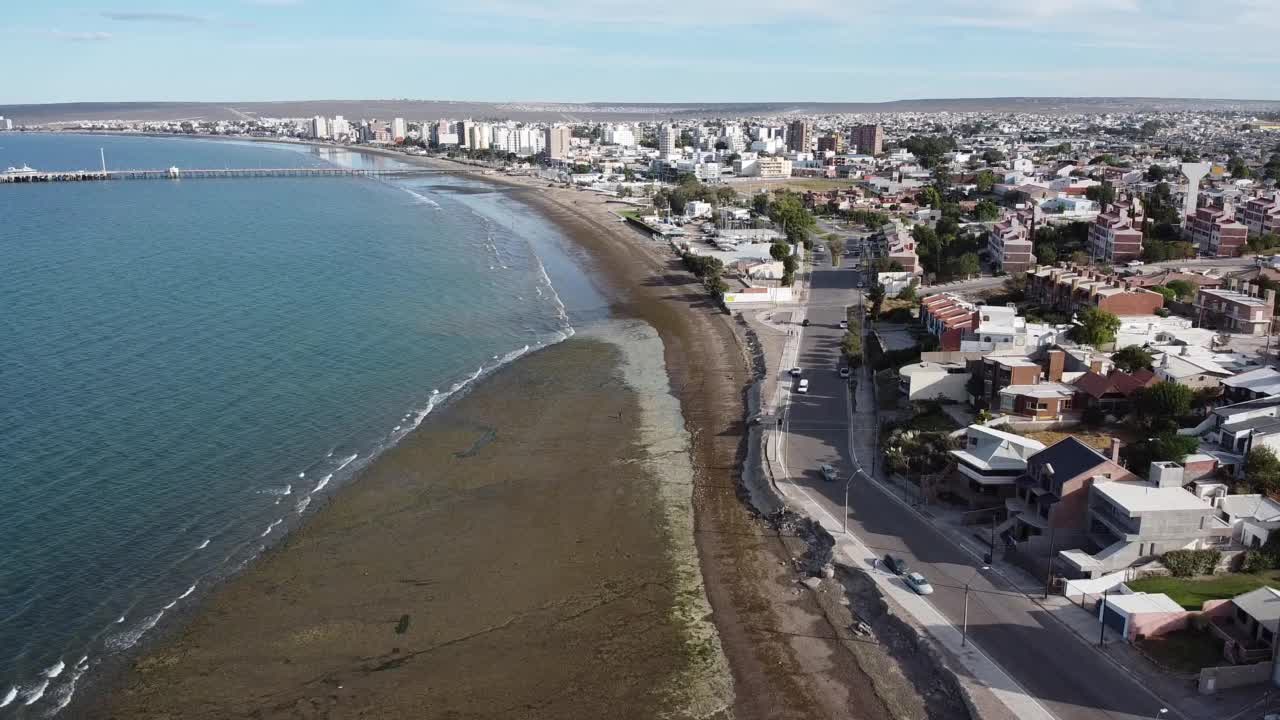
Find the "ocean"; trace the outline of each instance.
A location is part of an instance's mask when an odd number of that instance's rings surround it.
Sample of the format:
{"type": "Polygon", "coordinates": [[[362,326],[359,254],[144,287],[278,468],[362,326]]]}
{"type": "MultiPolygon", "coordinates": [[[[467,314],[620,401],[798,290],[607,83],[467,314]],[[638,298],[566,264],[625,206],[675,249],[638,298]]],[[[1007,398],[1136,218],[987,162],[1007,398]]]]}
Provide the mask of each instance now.
{"type": "MultiPolygon", "coordinates": [[[[279,540],[355,474],[446,402],[501,366],[608,316],[607,302],[583,270],[583,252],[505,190],[441,173],[392,178],[278,178],[0,185],[0,511],[0,718],[49,717],[67,704],[86,675],[141,643],[279,540]]],[[[109,169],[321,166],[398,167],[396,160],[340,150],[258,143],[158,138],[0,133],[0,167],[28,165],[43,170],[97,168],[103,151],[109,169]]]]}

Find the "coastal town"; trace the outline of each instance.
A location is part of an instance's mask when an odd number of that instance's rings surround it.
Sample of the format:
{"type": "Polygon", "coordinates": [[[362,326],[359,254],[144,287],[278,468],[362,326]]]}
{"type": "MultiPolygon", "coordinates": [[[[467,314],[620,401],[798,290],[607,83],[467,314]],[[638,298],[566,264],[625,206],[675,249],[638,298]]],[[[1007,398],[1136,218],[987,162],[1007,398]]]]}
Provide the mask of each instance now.
{"type": "MultiPolygon", "coordinates": [[[[446,163],[583,199],[667,253],[744,331],[765,367],[752,392],[748,489],[762,512],[794,511],[821,525],[832,543],[812,569],[815,583],[830,582],[835,563],[867,570],[877,588],[975,684],[989,690],[983,717],[1067,717],[1041,703],[1071,701],[1074,717],[1244,718],[1279,682],[1280,530],[1280,305],[1280,116],[1232,112],[1134,112],[1093,114],[927,113],[709,118],[643,122],[520,122],[500,119],[350,120],[342,116],[173,122],[83,121],[37,126],[0,118],[0,130],[242,137],[378,149],[446,163]]],[[[0,179],[20,182],[32,168],[10,168],[0,179]]]]}

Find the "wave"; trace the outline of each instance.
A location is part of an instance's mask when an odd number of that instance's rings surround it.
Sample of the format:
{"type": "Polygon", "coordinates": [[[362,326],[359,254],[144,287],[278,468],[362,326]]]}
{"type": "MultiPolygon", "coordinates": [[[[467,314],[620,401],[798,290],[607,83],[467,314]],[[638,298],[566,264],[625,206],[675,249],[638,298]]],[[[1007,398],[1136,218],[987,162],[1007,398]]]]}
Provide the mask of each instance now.
{"type": "Polygon", "coordinates": [[[277,526],[283,522],[283,518],[278,518],[270,523],[264,531],[260,535],[260,537],[265,537],[273,531],[277,526]]]}
{"type": "Polygon", "coordinates": [[[162,610],[150,616],[132,628],[108,638],[105,644],[110,649],[119,651],[133,647],[143,635],[154,627],[166,612],[162,610]]]}
{"type": "Polygon", "coordinates": [[[19,691],[18,686],[14,685],[9,690],[0,700],[0,709],[12,703],[17,696],[19,691]]]}
{"type": "Polygon", "coordinates": [[[28,690],[24,697],[23,705],[29,706],[40,700],[49,686],[51,681],[45,678],[42,682],[28,690]]]}
{"type": "Polygon", "coordinates": [[[58,662],[48,668],[42,672],[42,676],[52,679],[57,678],[64,670],[66,666],[63,660],[59,659],[58,662]]]}
{"type": "Polygon", "coordinates": [[[343,460],[334,470],[335,473],[340,471],[356,459],[360,454],[356,453],[343,460]]]}
{"type": "Polygon", "coordinates": [[[289,496],[292,492],[292,484],[290,483],[282,488],[278,487],[267,488],[258,492],[264,494],[282,496],[289,496]]]}
{"type": "Polygon", "coordinates": [[[167,610],[171,609],[177,604],[177,600],[174,600],[163,606],[163,610],[167,611],[167,610]]]}
{"type": "Polygon", "coordinates": [[[195,548],[196,550],[200,550],[204,549],[208,547],[210,543],[210,539],[206,538],[202,543],[195,548]]]}
{"type": "Polygon", "coordinates": [[[403,185],[396,185],[399,187],[417,200],[418,204],[424,204],[436,208],[442,207],[435,201],[403,185]]]}
{"type": "Polygon", "coordinates": [[[328,483],[332,477],[332,474],[328,474],[322,478],[311,492],[313,494],[319,491],[325,487],[328,483]]]}
{"type": "Polygon", "coordinates": [[[69,704],[74,694],[78,680],[89,668],[87,661],[87,655],[73,670],[66,681],[55,690],[52,697],[53,707],[48,716],[56,715],[69,704]]]}
{"type": "Polygon", "coordinates": [[[199,583],[193,583],[189,588],[178,597],[179,600],[184,599],[193,593],[198,584],[199,583]]]}
{"type": "Polygon", "coordinates": [[[302,498],[296,505],[296,513],[301,514],[306,510],[309,505],[311,501],[311,497],[309,495],[302,498]]]}
{"type": "Polygon", "coordinates": [[[556,309],[557,315],[564,328],[565,339],[573,336],[575,332],[568,315],[567,309],[557,291],[548,274],[545,266],[540,257],[534,252],[534,257],[537,262],[537,267],[542,280],[550,291],[552,301],[556,309]]]}
{"type": "Polygon", "coordinates": [[[305,478],[306,473],[304,471],[300,472],[299,472],[297,478],[301,479],[305,478]]]}

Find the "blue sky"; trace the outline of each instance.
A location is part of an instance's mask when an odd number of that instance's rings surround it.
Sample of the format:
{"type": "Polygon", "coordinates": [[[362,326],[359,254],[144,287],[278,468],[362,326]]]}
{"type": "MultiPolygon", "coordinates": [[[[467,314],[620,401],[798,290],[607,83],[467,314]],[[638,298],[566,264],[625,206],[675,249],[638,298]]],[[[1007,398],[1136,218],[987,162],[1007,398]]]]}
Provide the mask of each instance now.
{"type": "Polygon", "coordinates": [[[1028,95],[1127,95],[1280,99],[1280,0],[675,0],[138,0],[6,0],[0,34],[6,57],[0,67],[0,104],[35,102],[174,100],[418,99],[699,102],[766,101],[874,101],[891,99],[1028,95]]]}

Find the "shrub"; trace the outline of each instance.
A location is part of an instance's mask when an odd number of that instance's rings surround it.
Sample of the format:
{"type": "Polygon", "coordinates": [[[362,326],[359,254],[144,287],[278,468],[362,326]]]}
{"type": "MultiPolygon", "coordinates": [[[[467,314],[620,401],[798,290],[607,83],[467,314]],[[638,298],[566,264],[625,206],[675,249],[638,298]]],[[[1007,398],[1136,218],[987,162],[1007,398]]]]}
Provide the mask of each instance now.
{"type": "Polygon", "coordinates": [[[1212,575],[1221,557],[1221,552],[1216,550],[1173,550],[1165,553],[1161,558],[1162,562],[1174,577],[1189,577],[1199,575],[1212,575]]]}
{"type": "Polygon", "coordinates": [[[1241,567],[1241,571],[1247,573],[1256,573],[1271,569],[1274,565],[1270,556],[1260,550],[1254,549],[1250,549],[1244,554],[1244,558],[1241,567]]]}

